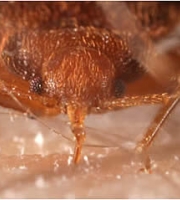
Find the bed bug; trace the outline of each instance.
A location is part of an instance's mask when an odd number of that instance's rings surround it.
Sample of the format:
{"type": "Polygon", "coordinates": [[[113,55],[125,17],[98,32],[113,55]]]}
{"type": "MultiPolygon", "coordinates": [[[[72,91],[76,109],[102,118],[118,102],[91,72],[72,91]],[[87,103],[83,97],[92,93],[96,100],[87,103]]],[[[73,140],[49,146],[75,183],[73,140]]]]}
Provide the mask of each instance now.
{"type": "Polygon", "coordinates": [[[91,112],[100,113],[110,110],[114,110],[137,105],[146,104],[165,103],[163,110],[155,120],[156,126],[148,132],[144,139],[137,147],[147,147],[152,141],[155,134],[164,120],[163,116],[177,102],[177,98],[172,96],[166,91],[161,92],[161,87],[156,82],[146,71],[144,67],[134,56],[131,41],[133,38],[129,32],[125,33],[116,33],[111,30],[111,26],[100,7],[94,2],[75,2],[38,3],[16,2],[12,3],[1,3],[0,8],[1,40],[0,51],[1,53],[0,66],[1,73],[0,78],[0,104],[4,106],[23,111],[27,108],[37,115],[47,115],[49,116],[64,113],[68,115],[71,125],[71,129],[76,139],[74,158],[75,164],[80,160],[82,148],[85,138],[84,118],[91,112]]]}

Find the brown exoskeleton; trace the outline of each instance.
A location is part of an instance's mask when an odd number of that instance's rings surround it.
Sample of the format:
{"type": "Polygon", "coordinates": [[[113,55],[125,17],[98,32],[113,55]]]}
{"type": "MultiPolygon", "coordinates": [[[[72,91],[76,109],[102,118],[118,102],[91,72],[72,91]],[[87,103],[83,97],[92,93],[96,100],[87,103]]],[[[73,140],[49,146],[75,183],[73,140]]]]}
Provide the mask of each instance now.
{"type": "Polygon", "coordinates": [[[110,26],[104,17],[96,3],[65,3],[61,2],[53,3],[34,3],[30,5],[25,2],[21,3],[18,2],[13,4],[2,3],[0,7],[0,13],[2,28],[0,33],[1,37],[1,41],[0,50],[1,54],[0,65],[0,101],[1,105],[24,111],[22,105],[26,106],[37,115],[56,115],[62,113],[66,113],[71,123],[71,129],[76,139],[76,143],[74,157],[76,164],[80,159],[82,147],[85,137],[84,118],[91,112],[100,112],[143,104],[166,103],[162,110],[155,120],[155,125],[149,131],[142,142],[138,145],[138,149],[149,146],[162,123],[167,116],[171,108],[177,103],[178,99],[172,96],[165,91],[162,92],[152,79],[146,72],[144,67],[134,58],[132,49],[129,43],[131,37],[129,33],[117,34],[110,30],[110,26]]]}

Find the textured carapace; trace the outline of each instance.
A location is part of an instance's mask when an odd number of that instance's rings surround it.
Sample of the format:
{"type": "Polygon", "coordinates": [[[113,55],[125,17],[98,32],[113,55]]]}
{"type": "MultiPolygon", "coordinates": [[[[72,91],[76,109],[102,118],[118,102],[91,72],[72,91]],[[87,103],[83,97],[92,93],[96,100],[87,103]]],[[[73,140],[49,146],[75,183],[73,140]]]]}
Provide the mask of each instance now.
{"type": "Polygon", "coordinates": [[[178,24],[180,20],[180,16],[179,12],[180,6],[179,2],[131,2],[127,2],[127,5],[130,10],[135,16],[137,19],[139,29],[143,32],[146,32],[150,38],[157,41],[157,40],[161,39],[165,36],[170,32],[175,29],[178,24]]]}
{"type": "Polygon", "coordinates": [[[125,36],[123,38],[104,29],[99,29],[91,27],[80,27],[76,28],[67,28],[47,31],[25,31],[15,34],[9,38],[4,47],[2,52],[2,56],[8,69],[15,74],[30,82],[32,92],[36,92],[40,94],[55,98],[65,105],[71,102],[76,102],[91,107],[101,106],[101,101],[122,96],[124,84],[125,83],[138,77],[143,71],[138,62],[132,58],[132,53],[128,46],[125,36]]]}
{"type": "Polygon", "coordinates": [[[101,28],[110,26],[107,22],[105,14],[102,10],[100,6],[98,6],[96,2],[52,2],[30,2],[32,3],[26,2],[0,2],[0,19],[1,17],[0,23],[3,28],[7,28],[9,29],[13,28],[20,29],[34,29],[38,28],[43,29],[71,27],[80,26],[78,25],[87,26],[92,26],[101,28]]]}

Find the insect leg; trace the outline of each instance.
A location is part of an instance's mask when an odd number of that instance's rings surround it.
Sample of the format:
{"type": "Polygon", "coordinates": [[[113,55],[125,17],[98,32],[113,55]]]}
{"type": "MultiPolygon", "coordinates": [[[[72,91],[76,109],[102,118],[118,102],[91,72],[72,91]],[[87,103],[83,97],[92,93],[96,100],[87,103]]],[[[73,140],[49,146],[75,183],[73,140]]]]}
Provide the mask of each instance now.
{"type": "Polygon", "coordinates": [[[178,98],[180,97],[175,97],[177,98],[171,98],[161,109],[158,113],[154,120],[149,127],[147,132],[144,136],[142,140],[137,144],[136,149],[137,152],[141,153],[150,146],[153,141],[155,137],[158,133],[159,130],[172,111],[178,103],[180,99],[178,98]]]}
{"type": "Polygon", "coordinates": [[[111,100],[113,101],[108,101],[104,102],[102,109],[110,110],[114,110],[122,108],[130,107],[135,106],[146,104],[160,104],[168,102],[171,97],[166,93],[162,94],[152,94],[148,95],[134,96],[126,96],[121,98],[115,99],[111,100]]]}
{"type": "Polygon", "coordinates": [[[84,142],[85,138],[85,137],[84,122],[85,117],[87,114],[87,109],[86,107],[82,107],[75,104],[71,104],[67,106],[67,113],[71,123],[71,129],[73,133],[75,136],[76,140],[76,144],[74,152],[74,162],[77,163],[79,162],[81,156],[82,146],[84,142]]]}
{"type": "Polygon", "coordinates": [[[120,99],[116,99],[110,102],[106,102],[105,105],[106,109],[112,110],[118,108],[122,108],[139,105],[146,104],[158,104],[163,103],[163,106],[160,110],[152,123],[148,129],[147,133],[145,135],[141,141],[137,144],[136,149],[137,152],[141,153],[150,146],[150,145],[153,141],[159,130],[172,111],[178,103],[180,100],[178,93],[172,96],[166,93],[162,94],[156,94],[141,96],[124,97],[120,99]]]}

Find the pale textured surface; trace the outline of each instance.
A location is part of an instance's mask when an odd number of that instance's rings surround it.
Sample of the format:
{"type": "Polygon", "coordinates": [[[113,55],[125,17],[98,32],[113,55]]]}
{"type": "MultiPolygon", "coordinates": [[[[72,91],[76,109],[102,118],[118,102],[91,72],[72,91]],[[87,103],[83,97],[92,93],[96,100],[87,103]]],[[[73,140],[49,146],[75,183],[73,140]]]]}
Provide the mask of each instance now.
{"type": "MultiPolygon", "coordinates": [[[[175,198],[179,197],[180,175],[179,159],[180,153],[179,146],[180,140],[179,129],[180,131],[179,122],[180,108],[175,110],[166,124],[162,129],[155,142],[151,148],[150,153],[152,160],[152,174],[141,173],[139,170],[142,166],[141,158],[133,153],[135,142],[139,140],[157,111],[158,106],[143,106],[95,116],[93,115],[87,118],[86,123],[88,130],[87,142],[92,143],[116,146],[119,144],[119,148],[84,147],[83,157],[79,165],[73,166],[71,154],[74,142],[69,142],[40,124],[35,120],[31,120],[24,117],[15,117],[15,115],[1,114],[0,137],[0,146],[1,150],[0,163],[0,198],[6,198],[94,198],[114,198],[175,198]],[[91,134],[92,138],[88,138],[91,134]]],[[[69,131],[68,126],[62,121],[67,119],[61,116],[61,119],[54,119],[47,122],[52,125],[57,120],[56,128],[64,133],[69,131]]],[[[4,108],[1,112],[7,112],[4,108]]]]}

